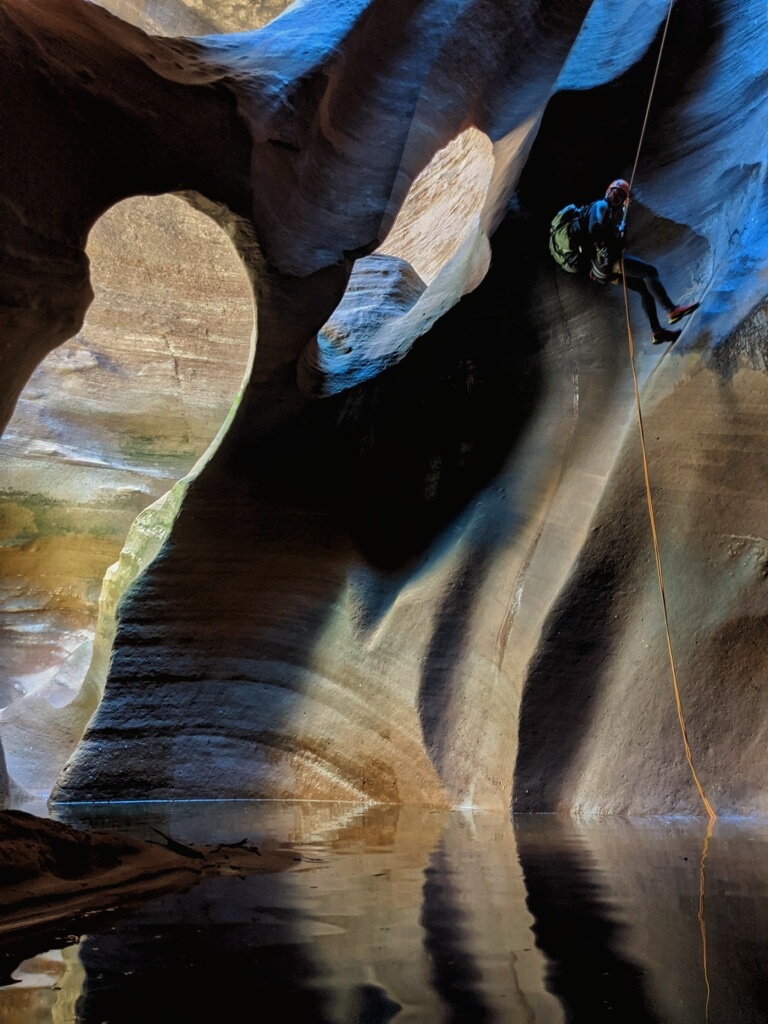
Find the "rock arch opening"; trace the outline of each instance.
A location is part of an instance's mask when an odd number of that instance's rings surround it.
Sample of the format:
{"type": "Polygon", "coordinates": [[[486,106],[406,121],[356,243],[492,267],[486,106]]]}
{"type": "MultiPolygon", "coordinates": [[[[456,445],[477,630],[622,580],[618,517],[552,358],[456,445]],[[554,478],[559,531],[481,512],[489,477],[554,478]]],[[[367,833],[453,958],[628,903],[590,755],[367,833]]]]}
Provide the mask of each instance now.
{"type": "Polygon", "coordinates": [[[0,502],[0,730],[14,803],[45,799],[64,761],[75,745],[98,701],[108,663],[115,604],[125,586],[151,559],[170,528],[188,476],[209,454],[234,407],[252,356],[254,314],[252,290],[229,238],[210,219],[176,196],[154,197],[137,197],[114,206],[93,228],[87,246],[95,297],[80,331],[41,363],[25,389],[0,445],[3,474],[0,502]]]}
{"type": "Polygon", "coordinates": [[[481,282],[491,261],[486,226],[483,222],[496,162],[492,140],[483,132],[470,126],[438,152],[414,180],[386,238],[373,254],[357,260],[342,301],[304,353],[299,368],[299,383],[306,395],[327,396],[371,378],[403,358],[413,344],[442,314],[481,282]]]}

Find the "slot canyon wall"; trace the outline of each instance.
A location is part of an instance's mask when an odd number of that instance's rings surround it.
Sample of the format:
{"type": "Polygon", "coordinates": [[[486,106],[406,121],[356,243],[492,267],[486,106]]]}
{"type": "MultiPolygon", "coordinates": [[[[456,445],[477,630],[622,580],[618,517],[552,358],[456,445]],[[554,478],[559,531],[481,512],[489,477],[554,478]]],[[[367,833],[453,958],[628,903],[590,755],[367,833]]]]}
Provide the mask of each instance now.
{"type": "Polygon", "coordinates": [[[6,805],[32,800],[288,798],[599,814],[703,813],[680,738],[646,497],[629,343],[638,383],[675,669],[697,774],[717,814],[768,815],[768,454],[767,50],[765,5],[757,0],[540,0],[352,0],[257,3],[0,0],[0,387],[0,546],[3,790],[6,805]],[[637,297],[629,294],[629,333],[621,290],[563,274],[547,254],[547,224],[562,204],[596,199],[615,176],[634,178],[628,248],[657,265],[674,300],[703,303],[673,347],[653,346],[637,297]]]}

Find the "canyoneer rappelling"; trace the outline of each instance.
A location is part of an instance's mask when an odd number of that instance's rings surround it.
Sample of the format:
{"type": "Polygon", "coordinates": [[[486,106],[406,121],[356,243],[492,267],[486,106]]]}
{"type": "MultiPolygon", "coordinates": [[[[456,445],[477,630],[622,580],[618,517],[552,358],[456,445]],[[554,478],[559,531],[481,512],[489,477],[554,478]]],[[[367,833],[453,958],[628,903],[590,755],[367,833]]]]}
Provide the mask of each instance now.
{"type": "Polygon", "coordinates": [[[657,300],[666,312],[669,325],[673,325],[697,310],[699,303],[685,305],[677,304],[671,300],[654,266],[639,258],[625,253],[626,222],[630,198],[630,185],[625,179],[616,179],[610,183],[603,198],[580,207],[572,204],[560,210],[551,223],[549,245],[552,256],[564,270],[590,277],[593,281],[602,285],[621,282],[623,273],[626,287],[640,295],[643,309],[650,325],[654,344],[674,341],[681,332],[662,326],[658,315],[657,300]]]}

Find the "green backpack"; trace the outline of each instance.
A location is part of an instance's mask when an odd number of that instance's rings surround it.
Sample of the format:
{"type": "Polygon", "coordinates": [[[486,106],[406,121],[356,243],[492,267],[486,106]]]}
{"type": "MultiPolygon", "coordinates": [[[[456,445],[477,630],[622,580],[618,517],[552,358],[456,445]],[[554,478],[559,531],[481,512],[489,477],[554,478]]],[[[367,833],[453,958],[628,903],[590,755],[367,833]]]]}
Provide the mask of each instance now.
{"type": "Polygon", "coordinates": [[[569,204],[559,211],[552,220],[550,228],[549,247],[550,253],[558,264],[567,272],[576,273],[579,269],[578,265],[581,252],[580,242],[582,222],[582,216],[586,216],[589,206],[580,207],[573,204],[569,204]]]}

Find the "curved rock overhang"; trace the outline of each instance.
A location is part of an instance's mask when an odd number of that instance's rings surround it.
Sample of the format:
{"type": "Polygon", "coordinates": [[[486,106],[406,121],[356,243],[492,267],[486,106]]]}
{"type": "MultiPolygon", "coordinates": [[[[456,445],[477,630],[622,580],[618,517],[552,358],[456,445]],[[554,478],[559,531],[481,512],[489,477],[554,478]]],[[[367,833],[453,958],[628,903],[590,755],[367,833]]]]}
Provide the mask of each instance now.
{"type": "Polygon", "coordinates": [[[703,309],[665,359],[643,341],[636,362],[660,456],[654,471],[664,547],[674,567],[668,596],[691,713],[688,727],[715,805],[736,813],[765,813],[764,757],[754,757],[765,728],[763,527],[766,493],[747,438],[762,437],[765,342],[765,64],[757,3],[675,3],[629,3],[406,2],[351,0],[333,9],[305,0],[256,32],[161,40],[78,0],[2,0],[4,123],[19,143],[3,156],[16,183],[3,207],[8,273],[2,332],[7,413],[38,359],[75,330],[91,297],[83,241],[100,213],[126,195],[183,192],[227,228],[252,278],[257,307],[256,351],[249,386],[222,446],[189,487],[167,544],[124,598],[105,696],[54,793],[54,800],[274,796],[628,813],[699,811],[672,710],[637,448],[620,298],[559,274],[545,252],[547,221],[564,201],[587,201],[637,161],[631,243],[660,266],[674,296],[704,298],[703,309]],[[476,152],[492,156],[475,224],[442,264],[421,275],[415,250],[385,251],[418,176],[466,131],[481,133],[476,152]],[[661,41],[665,47],[647,127],[642,124],[661,41]],[[687,425],[701,423],[707,438],[680,438],[687,425]],[[22,132],[44,110],[42,132],[22,132]]]}

